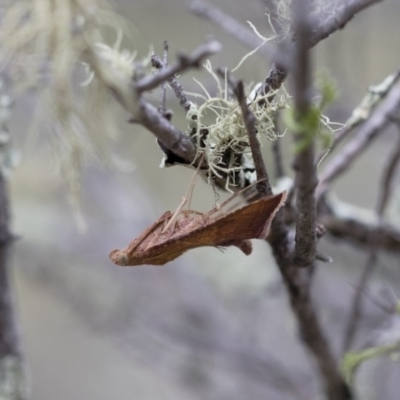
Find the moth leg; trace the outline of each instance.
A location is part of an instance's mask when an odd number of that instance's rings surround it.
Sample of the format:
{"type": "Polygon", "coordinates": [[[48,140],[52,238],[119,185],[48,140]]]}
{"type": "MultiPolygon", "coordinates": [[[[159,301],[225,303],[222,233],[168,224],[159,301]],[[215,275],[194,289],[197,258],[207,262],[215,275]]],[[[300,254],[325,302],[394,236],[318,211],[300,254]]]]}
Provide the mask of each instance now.
{"type": "Polygon", "coordinates": [[[167,227],[165,228],[166,232],[167,230],[166,239],[169,239],[172,235],[175,230],[177,219],[176,219],[172,221],[170,221],[170,223],[172,222],[171,226],[169,228],[167,227]]]}
{"type": "Polygon", "coordinates": [[[252,252],[252,245],[251,240],[229,240],[217,245],[220,247],[224,247],[233,246],[237,247],[246,255],[250,255],[252,252]]]}
{"type": "Polygon", "coordinates": [[[177,217],[186,203],[187,201],[187,199],[184,195],[181,202],[174,213],[169,220],[166,226],[162,229],[161,233],[165,233],[169,228],[176,220],[177,217]]]}
{"type": "Polygon", "coordinates": [[[186,203],[188,204],[188,209],[190,208],[190,204],[194,189],[195,184],[198,174],[201,165],[204,158],[204,154],[203,153],[200,160],[190,184],[186,194],[185,195],[182,199],[182,200],[175,212],[168,223],[163,229],[161,233],[163,233],[167,231],[174,222],[179,214],[182,210],[186,203]]]}
{"type": "Polygon", "coordinates": [[[188,207],[188,209],[190,209],[190,205],[197,177],[198,176],[201,165],[204,159],[204,153],[203,153],[200,158],[198,165],[192,179],[187,192],[186,195],[188,207]]]}

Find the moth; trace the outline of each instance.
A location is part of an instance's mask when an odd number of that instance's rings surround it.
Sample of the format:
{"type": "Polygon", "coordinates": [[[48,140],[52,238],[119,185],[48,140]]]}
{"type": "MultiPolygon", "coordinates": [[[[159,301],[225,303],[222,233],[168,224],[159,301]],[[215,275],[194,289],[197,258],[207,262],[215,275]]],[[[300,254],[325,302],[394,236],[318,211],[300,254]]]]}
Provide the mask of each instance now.
{"type": "Polygon", "coordinates": [[[119,266],[155,265],[163,265],[175,259],[188,250],[205,246],[223,247],[236,246],[248,256],[252,251],[251,239],[266,239],[272,221],[279,208],[283,205],[286,198],[286,191],[277,195],[262,198],[235,210],[225,214],[221,212],[224,206],[238,194],[234,195],[220,206],[216,207],[204,214],[193,210],[181,210],[180,208],[174,213],[167,211],[152,225],[148,228],[138,237],[131,242],[125,250],[114,249],[110,254],[110,259],[119,266]]]}

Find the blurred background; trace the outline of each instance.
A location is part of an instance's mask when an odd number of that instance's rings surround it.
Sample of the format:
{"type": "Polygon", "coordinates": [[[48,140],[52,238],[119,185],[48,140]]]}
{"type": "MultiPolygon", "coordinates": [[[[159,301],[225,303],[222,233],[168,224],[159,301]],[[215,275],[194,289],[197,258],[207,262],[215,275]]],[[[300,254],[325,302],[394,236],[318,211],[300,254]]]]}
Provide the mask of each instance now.
{"type": "MultiPolygon", "coordinates": [[[[268,248],[263,242],[255,242],[253,255],[247,257],[234,247],[222,253],[213,247],[191,251],[164,267],[118,268],[109,261],[108,254],[114,248],[123,248],[166,210],[175,210],[188,186],[192,175],[192,170],[179,167],[159,169],[162,154],[151,134],[138,126],[126,124],[127,115],[121,110],[115,114],[120,121],[121,136],[116,146],[117,155],[132,162],[134,171],[120,172],[94,165],[86,167],[82,180],[82,207],[89,231],[79,234],[68,199],[68,190],[56,167],[54,151],[45,137],[27,144],[35,96],[18,99],[10,129],[23,159],[10,179],[14,231],[21,237],[14,247],[14,276],[21,327],[33,388],[33,399],[82,400],[136,399],[140,400],[255,399],[311,399],[319,388],[312,362],[300,343],[281,280],[268,248]]],[[[341,96],[328,112],[333,120],[343,123],[365,94],[368,86],[377,84],[399,68],[400,4],[397,0],[387,0],[361,13],[344,29],[318,45],[313,51],[315,69],[327,68],[336,82],[341,96]]],[[[212,59],[213,66],[235,66],[248,50],[215,26],[191,14],[184,0],[154,0],[140,1],[116,0],[111,2],[116,11],[132,23],[136,30],[134,42],[125,39],[123,47],[139,50],[144,56],[152,43],[156,52],[161,53],[163,40],[169,40],[171,61],[178,50],[191,51],[211,34],[224,44],[223,51],[212,59]]],[[[334,263],[319,265],[312,292],[324,327],[336,352],[342,344],[345,319],[367,256],[364,250],[352,244],[327,237],[321,241],[320,250],[334,259],[334,263]]],[[[341,199],[363,207],[375,206],[380,174],[398,132],[389,130],[364,155],[335,187],[341,199]]],[[[396,399],[399,388],[400,365],[385,358],[364,364],[357,375],[357,387],[363,399],[396,399]]],[[[261,0],[218,0],[214,4],[243,23],[249,20],[264,34],[269,32],[261,0]]],[[[399,257],[382,253],[372,281],[370,292],[379,297],[382,290],[390,290],[400,295],[399,257]]],[[[366,299],[357,346],[361,346],[385,320],[381,309],[366,299]]],[[[235,75],[248,83],[262,81],[269,69],[269,62],[255,55],[235,75]]],[[[214,191],[203,182],[197,182],[193,208],[206,211],[214,204],[214,191]]],[[[180,77],[187,91],[199,90],[191,76],[199,77],[212,92],[213,83],[209,75],[197,71],[180,77]]],[[[168,106],[175,110],[174,123],[184,129],[184,118],[170,92],[168,106]]],[[[289,135],[283,139],[288,171],[291,142],[289,135]]],[[[265,141],[263,150],[270,167],[270,143],[265,141]]],[[[155,92],[150,96],[157,103],[160,94],[155,92]]],[[[285,87],[290,91],[290,80],[285,87]]]]}

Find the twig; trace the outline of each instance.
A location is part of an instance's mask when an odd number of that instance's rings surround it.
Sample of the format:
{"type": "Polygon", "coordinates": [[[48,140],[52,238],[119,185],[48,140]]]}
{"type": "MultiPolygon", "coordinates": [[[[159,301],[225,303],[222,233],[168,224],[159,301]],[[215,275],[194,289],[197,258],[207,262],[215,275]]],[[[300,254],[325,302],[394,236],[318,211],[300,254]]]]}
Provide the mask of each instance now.
{"type": "Polygon", "coordinates": [[[289,296],[291,307],[298,322],[301,338],[309,350],[314,356],[317,362],[319,369],[324,381],[329,400],[338,400],[351,399],[352,396],[349,388],[342,378],[321,327],[310,296],[310,280],[309,269],[300,268],[293,261],[293,239],[288,228],[283,222],[282,212],[280,210],[272,222],[272,228],[268,240],[271,245],[275,259],[279,268],[289,296]]]}
{"type": "MultiPolygon", "coordinates": [[[[267,170],[262,156],[260,144],[258,138],[257,139],[256,119],[254,115],[247,105],[243,82],[241,81],[235,81],[232,76],[228,76],[228,81],[237,99],[242,111],[243,118],[248,136],[256,171],[257,181],[258,181],[256,187],[261,197],[272,195],[272,191],[267,170]]],[[[217,72],[224,77],[224,71],[220,70],[217,72]]]]}
{"type": "Polygon", "coordinates": [[[295,315],[298,320],[301,338],[308,349],[314,356],[323,379],[327,398],[331,400],[336,400],[351,399],[352,396],[349,388],[340,374],[334,358],[329,347],[327,340],[323,333],[310,297],[309,276],[303,277],[309,270],[300,269],[295,265],[291,265],[281,270],[290,298],[290,302],[295,315]]]}
{"type": "MultiPolygon", "coordinates": [[[[386,222],[380,217],[379,212],[384,213],[385,208],[380,205],[382,200],[379,201],[375,211],[360,207],[347,203],[325,193],[320,199],[319,203],[320,219],[327,231],[336,236],[346,239],[352,239],[361,244],[366,244],[369,233],[374,232],[375,243],[380,248],[392,251],[400,251],[400,230],[391,224],[386,222]]],[[[384,182],[392,179],[394,173],[393,160],[397,158],[396,155],[397,151],[395,151],[386,168],[382,178],[383,184],[380,192],[382,196],[386,185],[384,182]],[[387,178],[388,174],[390,178],[387,178]]]]}
{"type": "Polygon", "coordinates": [[[196,148],[190,138],[173,125],[166,119],[162,117],[154,106],[142,99],[140,99],[140,114],[136,117],[138,122],[139,122],[155,135],[166,147],[174,153],[190,163],[195,159],[197,153],[196,148]]]}
{"type": "MultiPolygon", "coordinates": [[[[204,1],[194,1],[191,5],[191,9],[195,14],[208,19],[226,31],[239,41],[249,47],[254,49],[261,44],[261,40],[249,29],[245,27],[236,20],[224,12],[216,8],[204,1]]],[[[308,39],[308,46],[313,47],[321,41],[326,38],[339,29],[343,29],[346,25],[354,16],[354,15],[372,4],[383,0],[355,0],[345,4],[337,9],[336,13],[320,23],[317,29],[313,29],[313,32],[308,39]]],[[[257,51],[262,55],[271,59],[274,63],[265,81],[263,86],[258,89],[258,94],[267,94],[271,91],[278,90],[287,77],[290,66],[289,60],[285,57],[286,52],[274,50],[271,45],[266,44],[257,51]]]]}
{"type": "Polygon", "coordinates": [[[399,70],[385,78],[380,84],[369,87],[367,95],[362,100],[360,104],[353,110],[352,114],[342,129],[336,133],[333,141],[328,150],[328,154],[326,150],[319,158],[317,164],[324,158],[330,154],[332,154],[337,145],[344,139],[356,128],[368,119],[377,106],[387,95],[400,78],[400,68],[399,70]]]}
{"type": "MultiPolygon", "coordinates": [[[[191,5],[191,10],[197,15],[206,18],[222,28],[240,42],[253,49],[261,44],[262,40],[253,33],[249,28],[245,27],[236,20],[224,12],[204,1],[194,1],[191,5]]],[[[270,45],[264,44],[258,51],[262,56],[272,59],[274,63],[268,76],[265,80],[263,85],[257,90],[257,94],[267,94],[271,91],[278,90],[287,76],[287,69],[289,66],[288,60],[282,52],[275,49],[270,45]]]]}
{"type": "MultiPolygon", "coordinates": [[[[95,72],[97,76],[102,82],[115,96],[120,103],[133,117],[133,121],[143,125],[155,135],[163,145],[175,154],[190,163],[195,160],[197,153],[196,147],[189,137],[182,132],[161,115],[155,107],[143,99],[138,91],[135,83],[127,84],[126,79],[115,73],[110,66],[97,56],[93,50],[88,50],[86,54],[86,60],[95,72]]],[[[215,52],[220,46],[219,42],[213,41],[201,46],[188,57],[184,57],[178,62],[177,66],[165,68],[163,72],[137,82],[141,89],[149,89],[162,83],[176,72],[193,66],[204,57],[215,52]]]]}
{"type": "Polygon", "coordinates": [[[154,89],[162,83],[169,80],[171,78],[189,68],[194,67],[199,67],[202,60],[220,51],[222,47],[220,43],[214,39],[196,48],[190,55],[182,54],[178,54],[178,62],[174,65],[162,69],[158,74],[145,77],[135,83],[135,88],[138,94],[154,89]]]}
{"type": "MultiPolygon", "coordinates": [[[[328,17],[325,21],[321,22],[317,28],[313,28],[313,32],[308,39],[308,46],[313,47],[319,43],[322,40],[328,37],[336,31],[344,28],[349,21],[359,12],[373,4],[383,0],[355,0],[345,4],[337,9],[334,15],[328,17]]],[[[278,90],[288,75],[287,65],[283,63],[277,64],[274,63],[269,74],[264,82],[264,87],[259,90],[260,95],[264,89],[264,94],[268,94],[271,90],[278,90]]]]}
{"type": "MultiPolygon", "coordinates": [[[[377,261],[377,247],[373,232],[370,232],[369,245],[369,253],[367,261],[359,283],[357,287],[355,295],[344,337],[343,354],[348,351],[353,343],[359,324],[362,308],[362,296],[374,269],[377,261]]],[[[376,209],[380,224],[382,223],[382,219],[391,191],[392,182],[397,165],[400,160],[400,139],[397,146],[384,171],[382,181],[382,187],[379,193],[376,209]]]]}
{"type": "MultiPolygon", "coordinates": [[[[253,49],[261,45],[263,42],[253,31],[246,27],[229,15],[205,1],[196,1],[191,2],[190,8],[192,12],[199,16],[207,19],[219,26],[240,42],[253,49]]],[[[287,64],[288,60],[270,44],[266,43],[257,51],[262,55],[276,61],[283,65],[287,64]]]]}
{"type": "Polygon", "coordinates": [[[337,8],[334,15],[328,17],[325,21],[321,22],[310,37],[309,45],[312,47],[319,43],[321,40],[325,39],[338,30],[344,28],[348,22],[352,20],[356,14],[366,8],[367,8],[375,3],[381,2],[383,0],[355,0],[351,1],[348,1],[343,5],[337,8]]]}
{"type": "Polygon", "coordinates": [[[339,154],[328,163],[325,168],[320,179],[320,183],[317,196],[319,197],[327,190],[327,185],[348,169],[352,163],[368,146],[372,141],[390,122],[390,118],[400,107],[400,84],[396,84],[381,105],[377,108],[368,121],[365,122],[358,132],[355,138],[344,147],[339,154]]]}
{"type": "MultiPolygon", "coordinates": [[[[189,111],[191,104],[184,92],[182,87],[178,80],[177,80],[175,76],[172,77],[167,80],[179,101],[179,103],[183,108],[186,112],[189,111]]],[[[159,69],[163,69],[164,64],[158,55],[153,55],[152,58],[152,64],[155,68],[159,69]]]]}
{"type": "MultiPolygon", "coordinates": [[[[296,247],[294,260],[290,257],[292,253],[290,236],[287,228],[277,225],[282,230],[277,234],[274,230],[273,224],[270,242],[277,262],[289,294],[291,305],[298,322],[302,340],[314,357],[318,365],[324,384],[327,397],[331,400],[343,400],[352,398],[350,390],[340,373],[320,325],[310,297],[310,273],[316,254],[316,235],[315,202],[313,194],[316,184],[316,173],[315,169],[312,143],[305,149],[299,151],[296,157],[296,189],[299,198],[297,202],[298,214],[296,232],[296,247]],[[300,237],[304,233],[306,240],[300,237]],[[308,266],[308,268],[299,268],[299,266],[308,266]]],[[[295,26],[298,37],[296,58],[294,60],[299,71],[295,76],[295,99],[296,107],[299,116],[304,115],[308,110],[310,100],[309,85],[310,80],[309,73],[308,51],[306,46],[309,29],[304,9],[304,1],[296,0],[294,4],[295,26]]]]}
{"type": "Polygon", "coordinates": [[[261,1],[265,6],[267,10],[268,21],[274,33],[278,38],[281,36],[282,32],[282,26],[280,22],[280,18],[278,10],[278,2],[274,0],[261,0],[261,1]]]}
{"type": "MultiPolygon", "coordinates": [[[[297,152],[294,159],[293,167],[296,173],[294,184],[296,192],[296,217],[295,262],[302,267],[311,267],[315,259],[316,249],[316,204],[314,195],[314,191],[318,181],[316,166],[314,162],[314,141],[310,140],[307,146],[297,152]]],[[[297,67],[293,72],[294,82],[294,100],[296,113],[296,117],[301,125],[302,118],[306,118],[311,102],[311,87],[310,64],[307,44],[310,31],[305,8],[297,0],[293,3],[296,5],[294,10],[295,20],[294,28],[298,38],[296,44],[296,54],[293,61],[297,67]]],[[[295,141],[300,143],[309,132],[303,131],[295,133],[295,141]]]]}
{"type": "Polygon", "coordinates": [[[331,235],[347,240],[351,240],[359,244],[366,245],[370,244],[369,243],[368,239],[371,232],[374,236],[375,240],[375,245],[378,249],[382,249],[398,253],[400,250],[400,230],[386,224],[382,225],[376,224],[372,224],[353,218],[347,218],[339,217],[333,214],[324,214],[320,216],[319,221],[324,225],[326,229],[331,235]]]}

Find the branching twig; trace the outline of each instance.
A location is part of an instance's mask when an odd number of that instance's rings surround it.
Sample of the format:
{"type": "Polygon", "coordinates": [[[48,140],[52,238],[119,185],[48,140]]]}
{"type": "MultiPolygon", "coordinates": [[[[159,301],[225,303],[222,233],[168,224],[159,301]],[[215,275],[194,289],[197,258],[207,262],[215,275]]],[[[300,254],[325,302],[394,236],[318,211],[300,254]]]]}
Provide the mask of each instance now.
{"type": "MultiPolygon", "coordinates": [[[[179,103],[183,108],[186,112],[190,110],[191,103],[185,94],[181,85],[175,77],[174,76],[170,78],[167,80],[179,101],[179,103]]],[[[158,55],[153,55],[152,58],[152,64],[155,68],[160,69],[164,68],[164,64],[158,55]]]]}
{"type": "Polygon", "coordinates": [[[349,21],[353,19],[356,14],[366,8],[383,0],[354,0],[352,1],[346,1],[343,5],[339,7],[335,10],[335,14],[329,17],[324,21],[321,22],[310,37],[309,45],[312,47],[319,43],[321,40],[325,39],[338,30],[344,28],[349,21]]]}
{"type": "MultiPolygon", "coordinates": [[[[194,1],[191,5],[191,9],[195,14],[208,19],[226,31],[239,41],[249,47],[253,49],[261,44],[261,40],[249,29],[245,27],[236,20],[222,11],[203,1],[194,1]]],[[[307,42],[309,47],[313,47],[321,41],[326,38],[339,29],[343,29],[350,20],[354,17],[356,13],[381,0],[354,0],[338,8],[335,14],[320,23],[318,27],[314,29],[307,42]]],[[[271,91],[278,90],[286,78],[290,67],[289,61],[283,52],[274,50],[272,46],[266,44],[259,49],[259,53],[272,60],[274,63],[263,85],[258,91],[259,94],[267,94],[271,91]]]]}
{"type": "Polygon", "coordinates": [[[343,148],[340,153],[327,164],[320,179],[319,192],[318,198],[326,191],[327,185],[347,170],[360,153],[365,150],[372,141],[390,122],[390,118],[400,107],[400,84],[397,84],[391,91],[379,107],[375,111],[370,118],[360,129],[356,137],[343,148]]]}
{"type": "MultiPolygon", "coordinates": [[[[263,43],[263,42],[253,31],[246,27],[229,15],[203,0],[199,1],[196,0],[191,3],[190,9],[197,15],[209,20],[222,28],[236,39],[250,48],[254,49],[263,43]]],[[[276,51],[274,47],[266,43],[257,51],[261,54],[275,61],[279,61],[280,64],[285,65],[288,61],[284,59],[283,55],[276,51]]]]}
{"type": "Polygon", "coordinates": [[[162,69],[158,74],[144,77],[135,84],[135,89],[139,94],[153,89],[178,74],[191,67],[199,67],[202,60],[220,51],[221,49],[221,45],[218,41],[212,40],[196,48],[191,55],[181,54],[178,55],[178,62],[174,65],[168,66],[162,69]]]}
{"type": "Polygon", "coordinates": [[[387,95],[400,78],[400,69],[394,73],[385,78],[380,84],[369,87],[367,95],[363,98],[361,102],[353,111],[345,126],[335,134],[334,139],[329,149],[329,154],[325,150],[318,160],[318,164],[324,158],[330,154],[332,154],[337,145],[344,139],[356,128],[368,119],[377,106],[387,95]]]}
{"type": "MultiPolygon", "coordinates": [[[[369,280],[376,265],[377,259],[377,249],[375,237],[373,232],[370,232],[369,245],[369,253],[367,261],[359,283],[356,292],[345,333],[343,351],[345,353],[350,349],[356,335],[362,310],[362,297],[369,280]]],[[[381,225],[382,219],[391,191],[392,182],[396,168],[400,159],[400,139],[396,148],[392,156],[389,160],[388,164],[384,172],[382,182],[382,187],[379,192],[376,210],[381,225]]]]}
{"type": "MultiPolygon", "coordinates": [[[[308,46],[313,47],[319,43],[322,40],[328,37],[336,31],[344,28],[349,21],[359,12],[373,4],[383,0],[354,0],[351,2],[347,2],[336,10],[335,14],[329,17],[324,21],[320,23],[318,27],[313,29],[313,31],[308,40],[308,46]]],[[[280,63],[279,65],[273,64],[270,72],[264,82],[264,95],[279,88],[287,77],[288,72],[286,64],[280,63]]]]}
{"type": "Polygon", "coordinates": [[[176,65],[165,68],[158,75],[143,78],[129,86],[124,78],[118,75],[92,51],[88,51],[86,55],[86,59],[93,69],[98,77],[110,90],[125,109],[133,115],[134,121],[143,125],[155,135],[163,145],[175,154],[190,163],[194,161],[197,153],[196,147],[187,135],[186,135],[174,126],[158,112],[156,108],[146,101],[140,96],[141,92],[151,89],[161,84],[170,78],[175,74],[191,67],[198,66],[202,59],[218,51],[221,47],[220,43],[216,41],[211,41],[199,47],[190,56],[181,56],[179,61],[176,65]]]}

